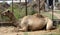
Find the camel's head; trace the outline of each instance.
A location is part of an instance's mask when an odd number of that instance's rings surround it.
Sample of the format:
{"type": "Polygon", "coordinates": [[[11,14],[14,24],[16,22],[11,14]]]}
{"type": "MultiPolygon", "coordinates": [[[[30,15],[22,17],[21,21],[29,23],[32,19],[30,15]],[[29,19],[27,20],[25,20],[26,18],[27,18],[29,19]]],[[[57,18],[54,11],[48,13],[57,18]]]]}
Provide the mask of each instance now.
{"type": "Polygon", "coordinates": [[[8,10],[5,11],[0,14],[4,16],[5,16],[9,15],[10,11],[8,10]]]}
{"type": "Polygon", "coordinates": [[[0,14],[3,16],[10,17],[14,16],[12,12],[8,9],[8,10],[5,11],[0,14]]]}

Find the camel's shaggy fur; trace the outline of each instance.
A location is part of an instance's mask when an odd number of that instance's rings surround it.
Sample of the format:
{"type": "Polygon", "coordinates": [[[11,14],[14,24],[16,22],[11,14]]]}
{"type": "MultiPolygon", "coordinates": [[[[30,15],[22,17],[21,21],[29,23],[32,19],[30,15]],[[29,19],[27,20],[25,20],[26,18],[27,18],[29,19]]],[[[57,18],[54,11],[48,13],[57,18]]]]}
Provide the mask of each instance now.
{"type": "Polygon", "coordinates": [[[19,25],[23,28],[19,30],[27,31],[28,27],[30,30],[36,30],[41,29],[46,26],[46,30],[48,30],[52,29],[53,25],[52,20],[47,17],[42,16],[44,15],[34,14],[35,15],[30,15],[23,17],[22,21],[21,19],[21,24],[19,25]]]}

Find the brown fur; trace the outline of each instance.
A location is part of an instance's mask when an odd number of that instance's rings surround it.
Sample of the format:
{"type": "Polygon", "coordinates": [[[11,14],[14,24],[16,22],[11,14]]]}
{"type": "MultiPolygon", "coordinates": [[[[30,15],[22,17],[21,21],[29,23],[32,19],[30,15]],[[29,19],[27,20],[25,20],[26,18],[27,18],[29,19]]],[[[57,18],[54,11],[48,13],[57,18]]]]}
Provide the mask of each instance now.
{"type": "Polygon", "coordinates": [[[19,30],[27,31],[28,27],[30,30],[35,30],[42,29],[46,24],[46,29],[48,30],[52,29],[53,25],[52,20],[48,18],[43,16],[44,15],[35,14],[33,15],[31,15],[23,17],[23,18],[20,25],[22,28],[19,30]],[[37,16],[38,16],[38,17],[37,18],[37,16]],[[42,17],[41,18],[41,16],[42,16],[42,17]]]}
{"type": "Polygon", "coordinates": [[[8,9],[0,14],[3,16],[5,16],[9,18],[9,22],[12,22],[16,27],[18,24],[18,22],[16,21],[18,21],[15,17],[13,13],[8,9]]]}

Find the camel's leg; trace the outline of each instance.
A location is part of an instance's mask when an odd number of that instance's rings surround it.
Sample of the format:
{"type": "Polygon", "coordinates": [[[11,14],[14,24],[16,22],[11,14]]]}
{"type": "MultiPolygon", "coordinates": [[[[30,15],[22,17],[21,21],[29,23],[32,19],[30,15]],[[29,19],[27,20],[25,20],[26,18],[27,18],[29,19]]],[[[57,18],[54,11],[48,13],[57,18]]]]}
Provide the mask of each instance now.
{"type": "Polygon", "coordinates": [[[28,31],[27,28],[28,27],[22,27],[24,28],[19,29],[19,31],[25,31],[23,32],[28,31]]]}
{"type": "Polygon", "coordinates": [[[22,31],[23,32],[28,31],[27,28],[28,27],[19,28],[21,27],[15,27],[13,31],[11,32],[17,32],[22,31]]]}
{"type": "Polygon", "coordinates": [[[47,30],[51,30],[53,28],[53,24],[52,20],[51,20],[48,18],[46,29],[47,30]]]}

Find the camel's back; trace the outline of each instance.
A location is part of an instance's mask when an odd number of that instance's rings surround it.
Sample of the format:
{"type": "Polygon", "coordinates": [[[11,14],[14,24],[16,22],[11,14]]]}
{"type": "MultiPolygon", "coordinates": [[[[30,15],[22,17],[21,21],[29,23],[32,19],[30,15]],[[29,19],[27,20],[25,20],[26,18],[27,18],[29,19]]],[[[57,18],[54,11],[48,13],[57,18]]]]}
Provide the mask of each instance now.
{"type": "Polygon", "coordinates": [[[23,23],[26,22],[28,25],[32,30],[39,29],[43,28],[46,24],[45,19],[43,18],[39,18],[35,16],[26,16],[25,18],[24,16],[23,23]]]}
{"type": "Polygon", "coordinates": [[[29,25],[31,25],[33,30],[37,29],[41,29],[46,25],[45,20],[46,19],[42,18],[32,17],[34,18],[30,18],[29,21],[29,25]]]}

